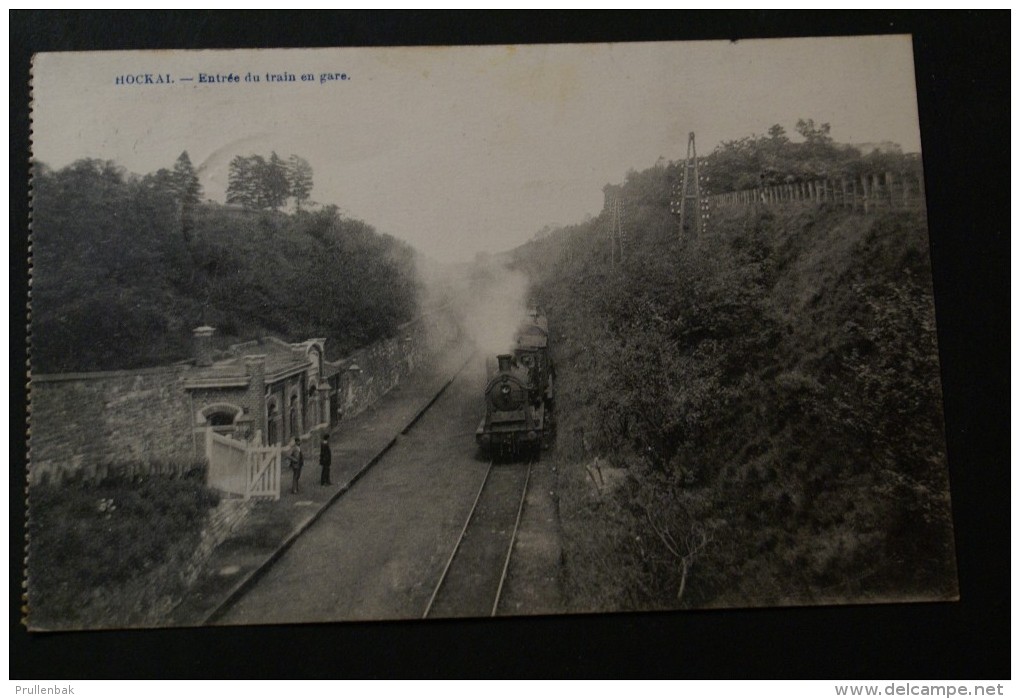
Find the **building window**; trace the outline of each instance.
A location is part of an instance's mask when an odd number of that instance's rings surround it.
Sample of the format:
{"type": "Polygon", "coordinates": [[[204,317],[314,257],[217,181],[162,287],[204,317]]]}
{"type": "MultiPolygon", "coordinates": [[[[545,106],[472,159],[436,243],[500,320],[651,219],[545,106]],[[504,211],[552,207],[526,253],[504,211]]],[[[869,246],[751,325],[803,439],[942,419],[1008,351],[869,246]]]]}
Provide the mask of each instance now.
{"type": "Polygon", "coordinates": [[[230,434],[233,432],[234,418],[234,413],[220,412],[215,412],[207,416],[207,424],[211,426],[216,433],[223,434],[230,434]]]}
{"type": "Polygon", "coordinates": [[[197,425],[201,427],[211,427],[217,434],[232,435],[235,429],[237,420],[243,415],[243,410],[236,405],[225,403],[219,403],[202,408],[196,415],[197,425]]]}
{"type": "Polygon", "coordinates": [[[220,412],[216,412],[207,416],[207,423],[215,427],[232,425],[234,421],[234,413],[220,412]]]}
{"type": "Polygon", "coordinates": [[[298,402],[296,396],[292,396],[290,401],[289,418],[290,435],[292,438],[300,436],[298,402]]]}

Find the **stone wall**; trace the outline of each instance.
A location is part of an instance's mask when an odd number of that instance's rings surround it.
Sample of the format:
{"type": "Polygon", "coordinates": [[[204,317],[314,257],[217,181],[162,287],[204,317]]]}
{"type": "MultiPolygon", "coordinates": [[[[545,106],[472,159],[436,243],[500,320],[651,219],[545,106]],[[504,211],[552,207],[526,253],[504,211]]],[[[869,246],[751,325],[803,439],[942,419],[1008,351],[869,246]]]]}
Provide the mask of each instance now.
{"type": "Polygon", "coordinates": [[[199,544],[188,560],[178,571],[184,580],[186,588],[194,583],[214,549],[234,532],[259,501],[236,498],[224,498],[210,513],[200,536],[199,544]]]}
{"type": "MultiPolygon", "coordinates": [[[[124,475],[166,471],[167,461],[188,464],[204,459],[204,444],[194,430],[196,410],[211,402],[232,403],[248,410],[255,430],[265,429],[261,416],[255,416],[256,398],[249,389],[188,392],[183,386],[191,365],[181,364],[153,369],[32,376],[30,399],[30,482],[76,478],[95,480],[114,472],[108,466],[130,463],[133,471],[124,475]]],[[[396,337],[374,343],[333,364],[343,370],[337,378],[339,409],[346,417],[360,413],[457,339],[457,325],[451,314],[441,309],[402,326],[396,337]],[[361,371],[349,370],[354,363],[361,371]]],[[[286,403],[280,405],[284,421],[287,417],[286,403]]]]}
{"type": "Polygon", "coordinates": [[[153,369],[54,375],[36,375],[31,378],[29,451],[30,459],[30,478],[34,481],[77,475],[92,479],[104,464],[129,462],[176,461],[187,463],[195,461],[196,455],[191,429],[192,422],[183,381],[188,365],[175,365],[153,369]]]}
{"type": "Polygon", "coordinates": [[[215,548],[229,537],[244,520],[256,504],[255,500],[225,499],[210,511],[194,551],[184,560],[173,560],[129,583],[120,595],[127,604],[103,619],[103,625],[112,626],[111,621],[122,620],[125,626],[151,627],[165,624],[174,608],[182,601],[185,591],[195,583],[215,548]]]}
{"type": "Polygon", "coordinates": [[[335,364],[345,369],[339,376],[337,395],[340,409],[344,416],[351,417],[370,407],[380,398],[403,381],[418,368],[434,359],[437,354],[448,351],[459,335],[455,319],[447,309],[440,309],[401,326],[396,337],[380,341],[352,353],[335,364]],[[352,371],[348,369],[352,364],[358,366],[359,371],[352,371]]]}

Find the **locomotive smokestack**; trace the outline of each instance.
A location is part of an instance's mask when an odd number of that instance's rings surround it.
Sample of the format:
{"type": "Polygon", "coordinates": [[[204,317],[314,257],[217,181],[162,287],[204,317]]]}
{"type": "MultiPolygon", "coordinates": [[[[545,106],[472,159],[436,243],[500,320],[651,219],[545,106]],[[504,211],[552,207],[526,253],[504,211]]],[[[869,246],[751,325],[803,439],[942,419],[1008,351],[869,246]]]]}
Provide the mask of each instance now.
{"type": "Polygon", "coordinates": [[[498,361],[499,371],[502,372],[507,372],[511,370],[512,355],[506,354],[502,354],[497,357],[498,361]]]}

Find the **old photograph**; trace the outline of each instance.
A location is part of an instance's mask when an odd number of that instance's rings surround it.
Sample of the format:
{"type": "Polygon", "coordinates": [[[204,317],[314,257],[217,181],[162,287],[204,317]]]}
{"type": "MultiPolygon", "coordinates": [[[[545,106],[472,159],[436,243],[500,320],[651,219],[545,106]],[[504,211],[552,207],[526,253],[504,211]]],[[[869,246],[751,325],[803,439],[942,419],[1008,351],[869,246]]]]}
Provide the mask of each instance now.
{"type": "Polygon", "coordinates": [[[466,618],[957,600],[958,590],[913,52],[909,35],[764,40],[428,47],[39,53],[32,62],[30,387],[27,572],[24,623],[33,631],[466,618]]]}

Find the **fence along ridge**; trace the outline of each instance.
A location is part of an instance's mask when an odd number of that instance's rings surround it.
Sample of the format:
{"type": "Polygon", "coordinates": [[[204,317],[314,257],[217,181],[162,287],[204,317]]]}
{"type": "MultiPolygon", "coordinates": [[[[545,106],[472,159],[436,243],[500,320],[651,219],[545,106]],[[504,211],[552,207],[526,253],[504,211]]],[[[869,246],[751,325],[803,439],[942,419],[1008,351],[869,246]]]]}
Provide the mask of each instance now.
{"type": "Polygon", "coordinates": [[[877,210],[902,209],[924,209],[925,194],[923,174],[887,172],[863,174],[855,178],[824,178],[795,182],[769,185],[731,192],[710,195],[707,200],[714,206],[774,205],[795,202],[829,203],[856,211],[860,210],[866,213],[877,210]]]}

